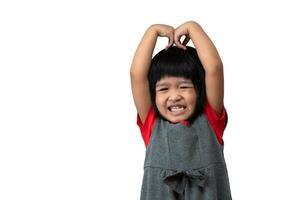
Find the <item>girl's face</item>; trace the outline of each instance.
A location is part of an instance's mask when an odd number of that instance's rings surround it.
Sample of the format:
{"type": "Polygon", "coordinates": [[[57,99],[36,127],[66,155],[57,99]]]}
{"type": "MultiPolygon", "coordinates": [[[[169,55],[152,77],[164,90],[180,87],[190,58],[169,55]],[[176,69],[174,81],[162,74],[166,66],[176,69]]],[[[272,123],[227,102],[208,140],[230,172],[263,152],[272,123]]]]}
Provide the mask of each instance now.
{"type": "Polygon", "coordinates": [[[197,96],[196,91],[192,82],[190,79],[179,77],[165,77],[156,83],[156,98],[155,100],[158,110],[162,116],[172,123],[176,123],[182,120],[187,120],[194,112],[196,104],[196,100],[197,96]]]}

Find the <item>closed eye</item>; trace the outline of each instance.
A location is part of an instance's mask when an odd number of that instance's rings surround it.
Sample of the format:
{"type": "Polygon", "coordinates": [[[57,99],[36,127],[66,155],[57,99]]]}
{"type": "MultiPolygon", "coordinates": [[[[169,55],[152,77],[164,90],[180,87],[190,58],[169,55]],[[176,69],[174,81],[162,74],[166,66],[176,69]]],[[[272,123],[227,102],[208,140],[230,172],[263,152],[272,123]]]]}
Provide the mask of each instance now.
{"type": "Polygon", "coordinates": [[[179,88],[183,89],[194,88],[191,86],[182,86],[179,88]]]}
{"type": "Polygon", "coordinates": [[[169,89],[167,88],[161,88],[156,91],[165,91],[169,89]]]}

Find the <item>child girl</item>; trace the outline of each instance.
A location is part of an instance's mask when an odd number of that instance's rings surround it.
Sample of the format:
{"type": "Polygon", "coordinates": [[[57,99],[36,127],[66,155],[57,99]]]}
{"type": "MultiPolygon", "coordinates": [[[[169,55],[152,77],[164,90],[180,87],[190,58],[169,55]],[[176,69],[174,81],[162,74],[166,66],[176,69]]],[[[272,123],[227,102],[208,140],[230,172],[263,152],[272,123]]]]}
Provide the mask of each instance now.
{"type": "Polygon", "coordinates": [[[223,103],[224,88],[223,67],[222,62],[214,45],[198,23],[192,21],[188,21],[175,29],[171,26],[160,24],[151,25],[146,31],[135,53],[130,71],[132,91],[135,104],[138,113],[137,120],[146,148],[146,155],[144,163],[144,174],[140,197],[140,200],[231,200],[231,195],[227,170],[223,152],[223,133],[227,123],[227,113],[223,103]],[[152,54],[158,37],[167,37],[169,42],[165,49],[156,54],[152,60],[152,54]],[[190,38],[196,48],[186,46],[190,38]],[[179,40],[185,35],[184,41],[179,40]]]}

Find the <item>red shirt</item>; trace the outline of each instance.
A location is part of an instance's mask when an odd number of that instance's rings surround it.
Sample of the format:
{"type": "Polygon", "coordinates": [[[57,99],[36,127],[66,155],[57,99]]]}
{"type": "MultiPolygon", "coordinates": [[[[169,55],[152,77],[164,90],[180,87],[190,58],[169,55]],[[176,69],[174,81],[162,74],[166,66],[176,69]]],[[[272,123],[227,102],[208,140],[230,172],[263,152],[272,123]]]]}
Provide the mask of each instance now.
{"type": "MultiPolygon", "coordinates": [[[[227,124],[227,112],[223,104],[221,115],[220,117],[219,117],[207,101],[206,102],[204,109],[204,113],[206,116],[213,129],[219,143],[222,145],[224,144],[223,139],[222,140],[224,130],[227,124]]],[[[137,125],[139,126],[141,133],[143,139],[146,146],[146,148],[148,144],[151,136],[152,130],[154,126],[156,118],[155,117],[154,111],[152,106],[151,106],[147,114],[144,124],[142,122],[139,115],[137,113],[137,125]]],[[[189,122],[187,121],[182,121],[179,123],[181,123],[188,126],[189,122]]]]}

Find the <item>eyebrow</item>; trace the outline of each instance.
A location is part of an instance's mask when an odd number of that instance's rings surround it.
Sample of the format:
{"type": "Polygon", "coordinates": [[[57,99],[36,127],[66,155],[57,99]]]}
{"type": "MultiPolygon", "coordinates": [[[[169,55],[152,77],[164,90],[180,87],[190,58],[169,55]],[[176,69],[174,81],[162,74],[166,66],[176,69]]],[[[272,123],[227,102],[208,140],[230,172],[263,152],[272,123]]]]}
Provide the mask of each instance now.
{"type": "MultiPolygon", "coordinates": [[[[192,84],[192,81],[188,80],[183,80],[178,82],[180,83],[178,84],[192,84]]],[[[168,83],[162,82],[164,83],[158,83],[157,82],[156,87],[167,86],[170,84],[168,83]]]]}

